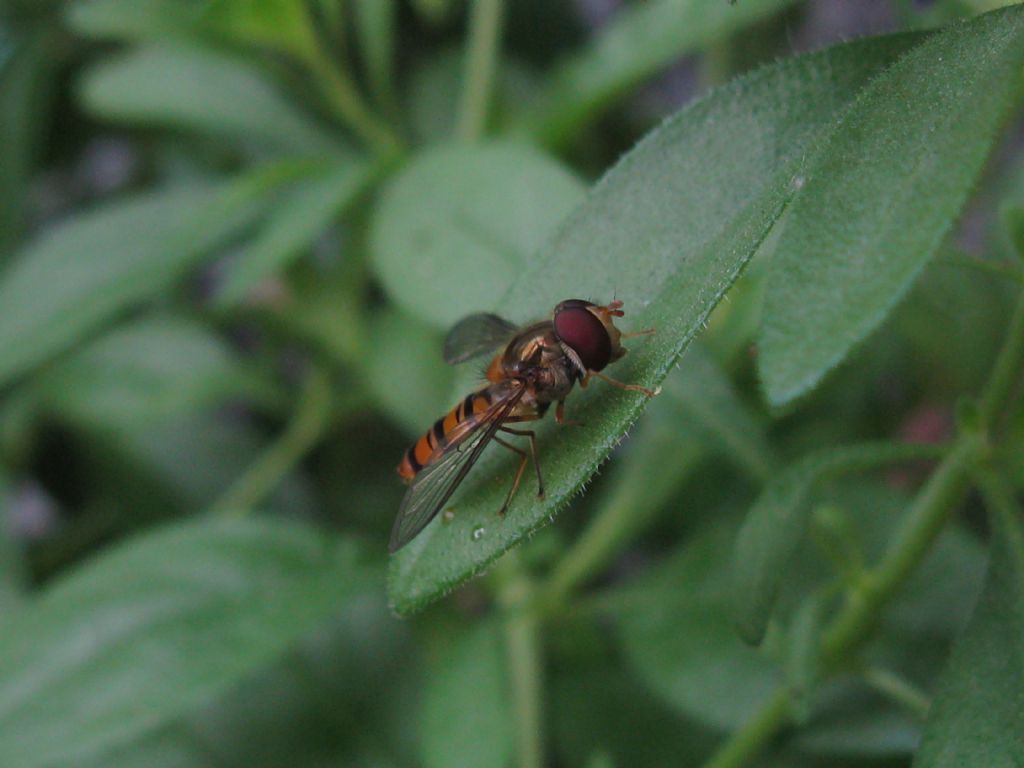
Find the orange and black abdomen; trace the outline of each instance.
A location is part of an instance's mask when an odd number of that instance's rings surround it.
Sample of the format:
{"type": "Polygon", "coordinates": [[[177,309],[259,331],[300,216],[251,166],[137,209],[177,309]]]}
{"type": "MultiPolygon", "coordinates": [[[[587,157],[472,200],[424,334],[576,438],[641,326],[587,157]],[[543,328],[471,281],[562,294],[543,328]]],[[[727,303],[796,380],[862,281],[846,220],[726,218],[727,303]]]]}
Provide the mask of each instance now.
{"type": "Polygon", "coordinates": [[[397,469],[400,476],[406,481],[410,481],[423,469],[443,454],[443,449],[462,436],[468,433],[490,407],[495,399],[494,387],[489,386],[471,394],[441,418],[408,449],[397,469]]]}

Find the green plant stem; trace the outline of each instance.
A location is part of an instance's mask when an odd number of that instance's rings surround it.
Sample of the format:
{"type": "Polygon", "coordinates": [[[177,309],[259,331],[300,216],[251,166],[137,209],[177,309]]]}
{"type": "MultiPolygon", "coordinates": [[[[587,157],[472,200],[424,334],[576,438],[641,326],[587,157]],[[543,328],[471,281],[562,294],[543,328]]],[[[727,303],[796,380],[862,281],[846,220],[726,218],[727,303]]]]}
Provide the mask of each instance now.
{"type": "Polygon", "coordinates": [[[474,0],[471,13],[462,92],[457,127],[457,137],[464,141],[474,141],[480,138],[485,128],[497,67],[498,48],[504,12],[502,0],[474,0]]]}
{"type": "Polygon", "coordinates": [[[979,400],[978,407],[981,424],[984,429],[991,430],[996,427],[996,421],[1003,409],[1007,406],[1020,377],[1024,359],[1024,292],[1022,292],[1013,313],[1005,341],[1000,351],[987,384],[979,400]]]}
{"type": "Polygon", "coordinates": [[[517,723],[517,739],[520,768],[540,768],[543,764],[543,738],[541,706],[542,688],[540,637],[538,621],[531,611],[521,609],[506,619],[506,630],[514,705],[517,723]]]}
{"type": "MultiPolygon", "coordinates": [[[[1015,497],[1014,492],[1002,475],[987,467],[981,467],[976,475],[976,479],[993,523],[993,528],[997,529],[997,533],[1010,538],[1008,550],[1024,558],[1024,538],[1021,534],[1021,526],[1024,522],[1024,515],[1015,497]]],[[[1024,571],[1024,562],[1020,568],[1024,571]]]]}
{"type": "Polygon", "coordinates": [[[888,670],[876,667],[872,667],[864,670],[862,676],[865,682],[891,700],[911,711],[919,719],[924,720],[928,713],[930,706],[930,699],[911,683],[888,670]]]}
{"type": "Polygon", "coordinates": [[[214,514],[237,515],[246,514],[266,497],[319,440],[328,425],[331,414],[331,395],[329,379],[324,372],[314,369],[308,376],[293,418],[285,431],[232,485],[210,509],[214,514]]]}
{"type": "Polygon", "coordinates": [[[732,735],[724,746],[705,764],[704,768],[737,768],[746,764],[763,749],[766,743],[772,738],[789,722],[791,714],[790,697],[788,690],[783,686],[776,690],[754,718],[732,735]]]}
{"type": "MultiPolygon", "coordinates": [[[[924,557],[948,516],[966,490],[982,444],[977,435],[967,435],[954,443],[953,449],[932,475],[911,506],[903,525],[878,566],[864,573],[855,587],[848,592],[846,601],[839,614],[825,629],[820,650],[822,671],[826,675],[835,674],[856,647],[868,638],[882,607],[924,557]]],[[[788,723],[788,707],[779,703],[780,696],[788,706],[789,693],[781,688],[749,724],[729,738],[719,752],[706,764],[705,768],[739,768],[758,752],[760,747],[788,723]]]]}
{"type": "MultiPolygon", "coordinates": [[[[835,674],[847,664],[854,651],[869,637],[883,606],[902,585],[928,552],[947,519],[970,485],[972,479],[990,452],[989,434],[998,418],[1010,405],[1016,381],[1024,364],[1024,296],[1022,292],[1002,346],[989,378],[978,400],[978,423],[961,432],[950,451],[917,495],[901,527],[879,564],[864,574],[862,578],[848,593],[844,606],[824,631],[820,649],[823,675],[835,674]]],[[[785,690],[780,690],[743,729],[734,734],[707,764],[705,768],[740,768],[786,723],[785,708],[778,700],[780,696],[789,699],[785,690]]],[[[982,474],[990,502],[1002,516],[1013,507],[1011,494],[1000,486],[998,476],[982,474]]]]}
{"type": "MultiPolygon", "coordinates": [[[[638,509],[628,501],[632,494],[618,492],[598,512],[570,549],[559,559],[538,595],[537,604],[539,612],[547,614],[559,609],[574,590],[598,573],[628,534],[642,524],[638,519],[638,509]]],[[[631,486],[627,486],[623,490],[633,490],[631,486]]]]}
{"type": "Polygon", "coordinates": [[[307,53],[305,62],[316,77],[331,109],[342,123],[348,126],[355,134],[380,155],[387,156],[398,153],[402,147],[401,142],[390,126],[373,113],[363,100],[353,81],[327,57],[320,48],[316,47],[307,53]]]}
{"type": "Polygon", "coordinates": [[[509,680],[512,697],[519,768],[541,768],[544,764],[543,707],[543,662],[541,629],[538,614],[533,608],[533,585],[515,551],[509,553],[500,561],[498,569],[499,585],[498,599],[502,608],[509,669],[509,680]]]}
{"type": "Polygon", "coordinates": [[[972,471],[982,453],[984,442],[979,436],[967,433],[955,442],[953,449],[934,472],[915,498],[892,542],[879,564],[867,572],[848,594],[844,607],[824,632],[821,649],[823,666],[830,669],[841,663],[850,651],[865,639],[873,627],[881,608],[902,585],[928,552],[931,545],[944,526],[949,514],[962,499],[969,486],[972,471]]]}
{"type": "MultiPolygon", "coordinates": [[[[637,507],[634,500],[642,495],[642,490],[632,483],[622,483],[595,513],[590,523],[556,565],[538,593],[537,603],[540,611],[547,614],[565,610],[566,601],[573,591],[599,573],[625,542],[645,528],[654,516],[637,507]]],[[[920,444],[887,444],[882,448],[872,444],[851,449],[840,464],[830,469],[831,473],[869,469],[885,463],[926,458],[940,458],[949,450],[946,445],[920,444]]]]}
{"type": "Polygon", "coordinates": [[[953,253],[940,260],[937,264],[963,267],[1003,278],[1008,278],[1020,283],[1024,283],[1024,272],[1016,264],[1003,261],[994,261],[959,253],[953,253]]]}

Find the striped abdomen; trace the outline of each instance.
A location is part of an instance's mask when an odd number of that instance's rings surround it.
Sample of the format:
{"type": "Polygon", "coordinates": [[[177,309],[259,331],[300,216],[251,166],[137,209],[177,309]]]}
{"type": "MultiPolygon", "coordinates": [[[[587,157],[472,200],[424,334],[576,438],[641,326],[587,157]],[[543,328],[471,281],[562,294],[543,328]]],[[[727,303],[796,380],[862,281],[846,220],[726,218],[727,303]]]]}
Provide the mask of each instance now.
{"type": "Polygon", "coordinates": [[[506,387],[502,385],[492,385],[472,393],[440,419],[408,449],[397,469],[400,476],[406,481],[410,481],[423,469],[443,454],[445,448],[471,431],[491,405],[505,394],[506,387]]]}

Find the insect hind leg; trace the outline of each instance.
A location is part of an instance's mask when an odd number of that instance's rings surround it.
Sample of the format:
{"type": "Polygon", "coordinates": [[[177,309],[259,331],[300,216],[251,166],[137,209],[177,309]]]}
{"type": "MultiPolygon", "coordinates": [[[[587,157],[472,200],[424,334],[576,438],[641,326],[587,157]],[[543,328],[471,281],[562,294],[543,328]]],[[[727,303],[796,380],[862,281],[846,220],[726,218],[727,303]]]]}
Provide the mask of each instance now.
{"type": "Polygon", "coordinates": [[[520,456],[520,462],[514,477],[513,482],[504,502],[498,513],[499,517],[504,517],[510,504],[521,481],[522,476],[529,458],[526,452],[499,437],[495,436],[494,439],[497,443],[510,450],[516,453],[520,456]]]}
{"type": "Polygon", "coordinates": [[[518,430],[505,427],[500,428],[504,432],[529,438],[529,442],[537,479],[538,489],[537,498],[542,500],[545,496],[544,485],[540,467],[539,456],[536,445],[536,436],[534,431],[530,430],[518,430]]]}

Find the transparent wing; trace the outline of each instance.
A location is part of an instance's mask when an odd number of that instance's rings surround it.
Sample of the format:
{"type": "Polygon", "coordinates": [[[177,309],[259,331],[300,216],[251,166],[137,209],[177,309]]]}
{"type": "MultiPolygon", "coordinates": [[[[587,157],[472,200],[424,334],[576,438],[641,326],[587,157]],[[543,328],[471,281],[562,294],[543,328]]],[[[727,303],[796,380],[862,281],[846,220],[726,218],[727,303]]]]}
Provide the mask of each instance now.
{"type": "Polygon", "coordinates": [[[414,538],[429,523],[448,500],[476,462],[484,449],[508,417],[525,392],[525,386],[510,388],[506,396],[494,402],[476,425],[455,443],[451,444],[443,456],[420,471],[404,497],[392,530],[388,551],[394,553],[414,538]]]}
{"type": "Polygon", "coordinates": [[[494,314],[488,313],[477,313],[463,318],[452,327],[445,340],[443,355],[446,362],[453,365],[461,363],[490,352],[507,341],[518,330],[518,326],[494,314]]]}

